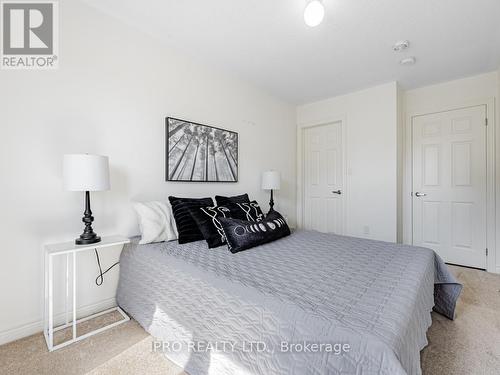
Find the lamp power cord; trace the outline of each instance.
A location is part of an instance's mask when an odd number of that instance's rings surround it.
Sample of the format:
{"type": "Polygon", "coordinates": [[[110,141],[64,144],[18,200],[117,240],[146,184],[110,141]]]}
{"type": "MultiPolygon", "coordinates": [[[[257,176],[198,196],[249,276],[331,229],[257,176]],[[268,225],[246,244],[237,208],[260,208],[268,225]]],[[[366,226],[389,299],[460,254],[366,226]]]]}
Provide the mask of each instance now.
{"type": "Polygon", "coordinates": [[[99,270],[99,275],[96,277],[95,282],[97,286],[101,286],[103,284],[104,280],[104,275],[121,262],[117,261],[109,267],[104,271],[102,269],[99,254],[97,250],[97,248],[94,249],[95,252],[97,263],[99,270]]]}

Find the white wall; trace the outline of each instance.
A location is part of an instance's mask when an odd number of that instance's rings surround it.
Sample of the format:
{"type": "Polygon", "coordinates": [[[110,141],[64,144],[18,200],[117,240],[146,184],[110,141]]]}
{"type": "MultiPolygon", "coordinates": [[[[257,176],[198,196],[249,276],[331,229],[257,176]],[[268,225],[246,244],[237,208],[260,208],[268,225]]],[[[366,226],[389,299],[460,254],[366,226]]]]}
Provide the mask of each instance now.
{"type": "MultiPolygon", "coordinates": [[[[345,119],[346,138],[347,186],[346,208],[347,213],[345,234],[395,242],[397,238],[397,159],[398,93],[397,83],[393,82],[350,94],[300,106],[297,110],[298,133],[300,138],[303,127],[313,125],[324,124],[339,119],[345,119]],[[369,234],[365,234],[365,226],[369,227],[369,234]]],[[[298,214],[300,218],[301,212],[299,203],[298,214]]],[[[301,179],[299,162],[299,181],[301,179]]],[[[303,193],[299,189],[298,196],[303,193]]],[[[299,140],[299,154],[301,148],[299,140]]],[[[297,157],[301,161],[301,154],[297,157]]]]}
{"type": "MultiPolygon", "coordinates": [[[[406,91],[405,96],[405,119],[406,123],[405,146],[405,184],[403,206],[404,216],[404,239],[407,244],[411,241],[411,226],[406,223],[411,223],[411,201],[409,195],[411,181],[409,173],[411,173],[411,157],[408,145],[410,141],[409,136],[410,121],[412,115],[429,113],[471,105],[486,104],[488,108],[489,125],[487,134],[493,134],[492,130],[496,130],[496,136],[490,137],[492,149],[498,150],[500,135],[498,122],[495,118],[495,102],[499,95],[499,81],[497,72],[488,73],[406,91]]],[[[497,244],[497,250],[489,253],[494,262],[489,265],[488,270],[500,272],[500,220],[497,220],[496,231],[494,228],[491,232],[496,232],[497,244]]],[[[496,151],[496,196],[500,198],[500,174],[498,170],[500,166],[500,152],[496,151]]],[[[500,217],[500,199],[496,199],[496,217],[500,217]]]]}
{"type": "Polygon", "coordinates": [[[398,84],[397,105],[397,122],[398,120],[397,129],[397,243],[403,243],[403,200],[404,172],[404,138],[405,132],[404,133],[405,120],[405,92],[398,84]]]}
{"type": "Polygon", "coordinates": [[[405,98],[406,113],[412,113],[424,110],[433,110],[437,107],[461,105],[475,101],[478,99],[493,98],[497,95],[497,71],[483,74],[424,87],[406,91],[405,98]]]}
{"type": "MultiPolygon", "coordinates": [[[[100,234],[136,235],[138,230],[130,200],[167,199],[167,195],[194,196],[212,196],[216,193],[231,194],[247,192],[267,208],[268,195],[260,190],[260,173],[271,167],[282,172],[282,190],[276,193],[277,208],[294,223],[296,208],[296,135],[294,107],[273,98],[233,77],[226,76],[186,59],[139,32],[77,1],[61,3],[61,42],[60,69],[55,71],[0,71],[0,177],[0,236],[2,240],[0,270],[0,343],[39,330],[42,310],[42,244],[62,240],[71,240],[82,232],[83,194],[61,191],[61,163],[63,154],[85,152],[102,154],[110,156],[112,191],[93,194],[92,207],[96,218],[94,229],[100,234]],[[168,183],[164,181],[164,118],[169,115],[238,131],[240,139],[240,182],[235,184],[196,184],[168,183]]],[[[101,301],[112,303],[117,272],[112,270],[100,290],[92,284],[96,274],[95,258],[90,254],[82,257],[78,272],[79,288],[83,294],[78,304],[86,306],[101,301]]],[[[103,262],[110,264],[121,249],[114,249],[109,252],[103,251],[103,262]]]]}
{"type": "Polygon", "coordinates": [[[500,139],[500,66],[497,73],[497,92],[495,100],[496,104],[495,118],[496,122],[495,124],[496,134],[496,177],[497,181],[496,198],[496,213],[497,223],[496,238],[497,242],[496,261],[496,272],[500,274],[500,181],[500,139]]]}

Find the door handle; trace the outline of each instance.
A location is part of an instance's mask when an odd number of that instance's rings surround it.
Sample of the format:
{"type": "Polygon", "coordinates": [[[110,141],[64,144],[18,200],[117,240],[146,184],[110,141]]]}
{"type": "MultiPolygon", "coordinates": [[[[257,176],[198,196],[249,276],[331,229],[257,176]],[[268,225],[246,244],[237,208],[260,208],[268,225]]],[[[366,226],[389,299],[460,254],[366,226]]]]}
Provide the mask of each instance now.
{"type": "Polygon", "coordinates": [[[427,196],[427,194],[425,193],[420,192],[416,192],[415,195],[416,197],[420,197],[427,196]]]}
{"type": "Polygon", "coordinates": [[[340,190],[335,190],[331,192],[334,194],[336,194],[341,195],[342,193],[342,191],[340,190]]]}

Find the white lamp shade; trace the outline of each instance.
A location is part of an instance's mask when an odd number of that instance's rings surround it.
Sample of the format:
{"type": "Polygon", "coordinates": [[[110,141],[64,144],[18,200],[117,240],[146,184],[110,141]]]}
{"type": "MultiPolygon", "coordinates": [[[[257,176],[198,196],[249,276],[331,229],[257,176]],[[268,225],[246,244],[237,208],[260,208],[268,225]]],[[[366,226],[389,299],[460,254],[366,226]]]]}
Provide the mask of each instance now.
{"type": "Polygon", "coordinates": [[[277,171],[267,171],[262,173],[262,189],[267,190],[279,190],[280,188],[280,173],[277,171]]]}
{"type": "Polygon", "coordinates": [[[72,191],[101,191],[110,189],[109,168],[109,160],[107,156],[83,154],[66,154],[63,159],[63,185],[65,190],[72,191]]]}

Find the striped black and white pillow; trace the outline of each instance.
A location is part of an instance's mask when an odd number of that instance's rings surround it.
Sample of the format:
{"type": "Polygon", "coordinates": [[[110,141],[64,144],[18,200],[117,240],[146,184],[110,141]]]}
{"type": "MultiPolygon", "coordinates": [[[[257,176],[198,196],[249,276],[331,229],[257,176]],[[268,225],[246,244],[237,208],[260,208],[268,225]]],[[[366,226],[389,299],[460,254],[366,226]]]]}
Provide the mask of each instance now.
{"type": "Polygon", "coordinates": [[[190,209],[193,208],[205,207],[214,205],[212,198],[181,198],[170,196],[169,200],[171,204],[174,217],[178,233],[178,240],[179,244],[183,244],[196,241],[203,240],[204,238],[197,224],[190,213],[190,209]]]}

